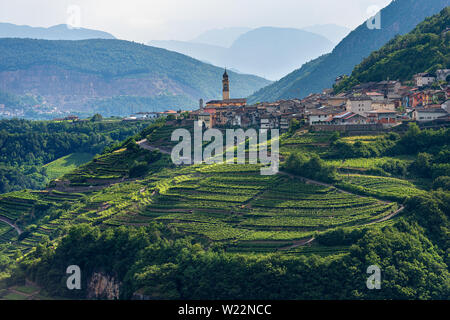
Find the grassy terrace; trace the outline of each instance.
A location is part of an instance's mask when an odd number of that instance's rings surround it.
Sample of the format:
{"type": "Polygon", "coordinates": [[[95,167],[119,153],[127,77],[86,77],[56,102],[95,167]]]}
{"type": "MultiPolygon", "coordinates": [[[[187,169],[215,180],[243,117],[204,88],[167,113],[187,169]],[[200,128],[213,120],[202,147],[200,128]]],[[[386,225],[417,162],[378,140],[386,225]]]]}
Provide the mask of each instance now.
{"type": "Polygon", "coordinates": [[[1,221],[0,222],[0,243],[3,242],[8,242],[13,238],[15,237],[17,233],[16,232],[12,227],[5,223],[1,221]]]}
{"type": "Polygon", "coordinates": [[[49,179],[55,179],[74,170],[79,166],[86,163],[92,159],[94,155],[87,153],[73,153],[55,160],[43,166],[46,168],[49,179]]]}

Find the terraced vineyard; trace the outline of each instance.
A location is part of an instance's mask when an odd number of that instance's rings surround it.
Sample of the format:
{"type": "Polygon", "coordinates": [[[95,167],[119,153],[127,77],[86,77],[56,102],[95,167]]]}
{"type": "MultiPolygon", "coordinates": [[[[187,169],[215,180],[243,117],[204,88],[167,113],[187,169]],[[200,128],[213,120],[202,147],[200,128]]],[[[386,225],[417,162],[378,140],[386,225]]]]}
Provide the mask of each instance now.
{"type": "Polygon", "coordinates": [[[332,135],[332,133],[322,132],[318,133],[297,133],[290,137],[281,139],[280,150],[280,154],[285,157],[286,156],[293,152],[316,153],[321,154],[327,151],[332,135]]]}
{"type": "Polygon", "coordinates": [[[402,157],[389,157],[367,158],[356,158],[340,160],[331,160],[325,161],[329,164],[335,166],[339,168],[346,168],[353,169],[351,168],[362,169],[371,169],[376,167],[380,167],[384,164],[390,161],[400,161],[408,165],[413,161],[413,157],[404,156],[402,157]]]}
{"type": "MultiPolygon", "coordinates": [[[[148,158],[149,152],[141,149],[133,150],[129,150],[126,148],[122,148],[111,153],[99,156],[92,161],[78,168],[72,172],[63,176],[58,183],[58,181],[52,183],[52,187],[59,185],[66,185],[69,187],[85,187],[102,186],[107,185],[113,182],[117,182],[122,181],[129,177],[130,168],[134,161],[144,161],[151,162],[148,158]],[[65,181],[69,182],[68,184],[63,182],[65,181]]],[[[160,169],[163,164],[163,160],[162,162],[151,163],[151,169],[156,171],[160,169]]]]}
{"type": "Polygon", "coordinates": [[[408,197],[423,194],[427,191],[422,190],[415,186],[412,182],[402,179],[387,177],[352,174],[341,174],[342,181],[339,185],[344,188],[357,192],[374,196],[388,198],[395,200],[402,200],[408,197]]]}
{"type": "Polygon", "coordinates": [[[397,204],[380,201],[374,198],[358,196],[340,192],[335,188],[306,184],[297,179],[281,176],[261,176],[257,165],[211,165],[180,168],[170,176],[162,176],[154,175],[152,184],[156,194],[148,198],[149,204],[139,209],[137,215],[118,215],[113,218],[114,224],[144,224],[155,219],[215,243],[222,243],[229,251],[273,251],[293,244],[297,241],[311,237],[318,232],[322,232],[336,227],[361,225],[381,219],[399,209],[397,204]]]}
{"type": "MultiPolygon", "coordinates": [[[[43,239],[55,239],[64,227],[80,223],[86,223],[108,227],[123,225],[146,225],[156,221],[185,232],[206,243],[220,246],[230,252],[266,252],[281,251],[291,254],[324,254],[345,252],[346,248],[328,248],[314,244],[310,246],[308,240],[323,232],[340,227],[359,227],[382,221],[398,210],[399,206],[396,202],[389,202],[370,197],[342,192],[334,187],[304,183],[301,179],[283,175],[261,176],[259,165],[214,164],[210,165],[173,166],[164,157],[149,164],[149,171],[137,178],[130,177],[130,167],[137,161],[145,161],[151,152],[135,146],[121,147],[99,157],[57,180],[44,191],[26,191],[4,195],[0,199],[0,214],[23,227],[36,222],[36,227],[29,228],[16,247],[25,253],[43,239]]],[[[173,127],[160,126],[143,133],[139,138],[146,138],[152,145],[168,147],[168,138],[173,127]]],[[[315,144],[322,149],[330,134],[310,134],[289,140],[288,144],[315,144]]],[[[352,184],[370,187],[367,181],[355,176],[352,184]]],[[[7,242],[11,229],[2,229],[5,235],[0,242],[7,242]]],[[[393,190],[395,181],[385,180],[383,185],[387,191],[391,183],[393,190]]]]}
{"type": "Polygon", "coordinates": [[[16,236],[16,231],[10,226],[4,222],[0,221],[0,243],[4,242],[8,242],[13,238],[16,236]]]}

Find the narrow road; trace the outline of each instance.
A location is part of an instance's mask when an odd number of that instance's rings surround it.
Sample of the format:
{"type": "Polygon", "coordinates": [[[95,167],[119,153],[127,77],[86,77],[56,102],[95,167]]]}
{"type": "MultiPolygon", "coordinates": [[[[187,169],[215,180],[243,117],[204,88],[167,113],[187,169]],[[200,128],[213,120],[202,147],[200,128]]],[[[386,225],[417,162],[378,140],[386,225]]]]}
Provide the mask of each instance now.
{"type": "Polygon", "coordinates": [[[0,217],[0,221],[1,221],[7,224],[16,230],[16,232],[20,235],[23,231],[10,220],[4,217],[0,217]]]}
{"type": "Polygon", "coordinates": [[[136,142],[139,146],[140,147],[147,150],[152,151],[158,151],[164,154],[170,155],[171,153],[170,151],[166,150],[156,147],[152,146],[148,143],[147,139],[144,139],[137,142],[136,142]]]}
{"type": "Polygon", "coordinates": [[[315,239],[314,237],[310,237],[312,238],[299,240],[293,242],[293,244],[288,246],[279,248],[278,250],[288,250],[292,248],[296,248],[297,247],[306,245],[312,243],[315,239]]]}

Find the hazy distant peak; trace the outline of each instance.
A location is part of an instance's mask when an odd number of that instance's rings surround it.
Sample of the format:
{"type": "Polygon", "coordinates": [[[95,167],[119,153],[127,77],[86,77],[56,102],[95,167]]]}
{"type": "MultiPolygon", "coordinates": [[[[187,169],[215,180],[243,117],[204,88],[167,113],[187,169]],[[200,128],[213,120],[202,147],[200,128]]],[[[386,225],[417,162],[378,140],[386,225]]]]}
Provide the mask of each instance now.
{"type": "Polygon", "coordinates": [[[207,44],[224,47],[230,47],[235,40],[241,35],[253,29],[245,27],[229,27],[231,28],[213,29],[206,31],[190,41],[193,42],[207,44]]]}
{"type": "Polygon", "coordinates": [[[83,28],[70,28],[65,24],[61,24],[53,26],[47,28],[43,27],[34,27],[26,25],[17,25],[9,23],[0,23],[0,38],[28,38],[50,40],[74,40],[97,39],[116,39],[112,34],[102,31],[83,28]]]}
{"type": "Polygon", "coordinates": [[[346,27],[334,24],[324,24],[322,25],[315,25],[302,28],[300,29],[307,31],[315,33],[321,35],[325,37],[334,43],[337,44],[351,32],[351,29],[350,29],[346,27]]]}

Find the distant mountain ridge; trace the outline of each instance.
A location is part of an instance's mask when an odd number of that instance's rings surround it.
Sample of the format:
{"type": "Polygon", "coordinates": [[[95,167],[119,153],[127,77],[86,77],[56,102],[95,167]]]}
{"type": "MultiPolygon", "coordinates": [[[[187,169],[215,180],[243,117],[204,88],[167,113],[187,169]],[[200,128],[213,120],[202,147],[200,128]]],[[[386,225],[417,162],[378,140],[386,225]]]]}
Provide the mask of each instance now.
{"type": "Polygon", "coordinates": [[[179,41],[151,41],[149,44],[188,55],[197,59],[219,66],[226,66],[240,71],[246,73],[254,74],[271,79],[278,79],[290,72],[293,68],[321,55],[330,52],[334,46],[332,42],[323,36],[307,31],[299,29],[287,28],[262,27],[251,30],[240,35],[229,48],[202,43],[198,43],[179,41]]]}
{"type": "Polygon", "coordinates": [[[250,102],[260,101],[264,99],[273,101],[278,99],[301,98],[315,92],[320,92],[324,89],[332,86],[336,77],[345,74],[350,74],[354,67],[372,52],[379,49],[396,35],[406,34],[427,17],[437,13],[450,4],[449,0],[432,0],[428,1],[416,0],[395,0],[381,11],[381,29],[369,30],[364,22],[339,43],[329,55],[319,58],[321,61],[314,61],[294,71],[285,77],[267,87],[260,90],[248,98],[250,102]],[[312,71],[311,65],[316,65],[312,71]]]}
{"type": "MultiPolygon", "coordinates": [[[[216,99],[221,97],[221,82],[223,69],[207,64],[181,54],[128,41],[99,39],[75,41],[58,41],[23,39],[0,39],[0,91],[16,96],[30,95],[39,97],[43,101],[69,112],[80,112],[92,114],[98,112],[104,115],[117,115],[121,116],[140,111],[161,111],[169,109],[192,109],[198,107],[198,99],[216,99]]],[[[271,82],[256,76],[239,74],[229,71],[232,97],[244,97],[271,82]]]]}
{"type": "Polygon", "coordinates": [[[337,44],[346,36],[351,32],[351,29],[350,29],[346,27],[333,24],[325,24],[321,25],[314,25],[306,27],[301,28],[301,30],[307,31],[324,36],[325,37],[334,43],[337,44]]]}
{"type": "Polygon", "coordinates": [[[0,38],[29,38],[34,39],[57,40],[74,40],[97,39],[116,39],[112,34],[105,32],[96,30],[81,28],[70,28],[64,24],[56,25],[48,28],[40,27],[34,27],[23,25],[17,25],[9,23],[0,23],[0,38]]]}
{"type": "Polygon", "coordinates": [[[194,43],[198,43],[207,44],[215,46],[226,47],[226,48],[230,47],[237,38],[241,35],[251,30],[251,28],[245,27],[233,27],[229,28],[215,29],[208,30],[204,32],[190,41],[188,42],[194,43]]]}

